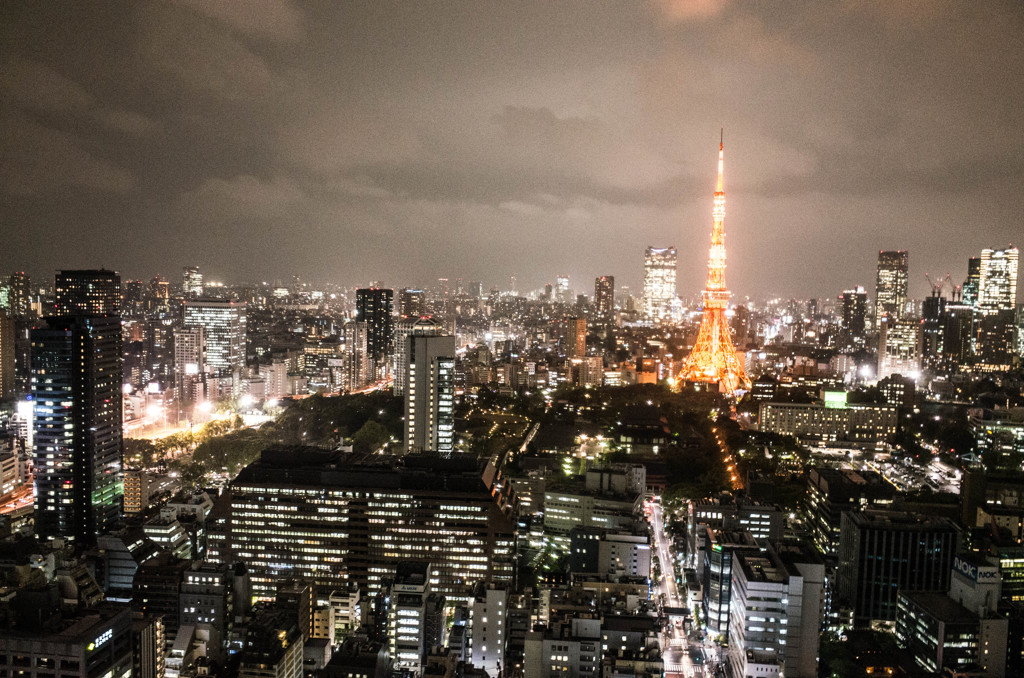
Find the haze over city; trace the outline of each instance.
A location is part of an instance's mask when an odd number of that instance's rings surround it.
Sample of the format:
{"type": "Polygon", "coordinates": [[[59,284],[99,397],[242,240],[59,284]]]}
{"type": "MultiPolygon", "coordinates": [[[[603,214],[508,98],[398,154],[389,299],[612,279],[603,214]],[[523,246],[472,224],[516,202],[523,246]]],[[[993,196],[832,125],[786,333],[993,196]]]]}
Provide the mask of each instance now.
{"type": "Polygon", "coordinates": [[[909,250],[911,297],[925,296],[925,272],[963,282],[968,256],[1017,241],[1024,204],[1024,10],[1019,3],[745,3],[722,0],[606,3],[254,3],[222,2],[122,3],[5,3],[0,10],[0,222],[4,237],[0,270],[27,270],[42,280],[59,268],[111,267],[127,278],[177,274],[183,265],[201,265],[209,278],[238,282],[291,277],[362,285],[377,279],[392,287],[458,276],[503,287],[514,274],[523,290],[536,289],[564,273],[585,290],[595,275],[611,274],[635,290],[640,286],[645,245],[678,247],[680,296],[696,298],[704,282],[716,145],[725,127],[729,285],[735,296],[832,296],[854,285],[872,285],[878,250],[909,250]]]}

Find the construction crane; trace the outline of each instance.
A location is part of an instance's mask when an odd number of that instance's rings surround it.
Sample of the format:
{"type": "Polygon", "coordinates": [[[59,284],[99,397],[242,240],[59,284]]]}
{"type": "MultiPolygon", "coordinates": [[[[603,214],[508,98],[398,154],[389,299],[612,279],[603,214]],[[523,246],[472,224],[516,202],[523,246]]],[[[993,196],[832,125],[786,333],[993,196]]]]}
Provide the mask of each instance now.
{"type": "Polygon", "coordinates": [[[931,288],[931,292],[933,297],[941,296],[943,288],[948,284],[952,291],[955,293],[956,288],[953,284],[949,273],[937,283],[933,281],[928,273],[924,274],[931,288]]]}

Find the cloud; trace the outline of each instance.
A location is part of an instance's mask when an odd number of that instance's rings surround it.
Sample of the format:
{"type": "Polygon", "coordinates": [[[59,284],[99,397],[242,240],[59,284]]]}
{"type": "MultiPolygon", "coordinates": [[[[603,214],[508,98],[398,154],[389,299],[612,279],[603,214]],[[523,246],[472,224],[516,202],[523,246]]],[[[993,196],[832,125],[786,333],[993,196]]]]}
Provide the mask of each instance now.
{"type": "Polygon", "coordinates": [[[275,91],[275,77],[270,67],[262,57],[231,35],[168,6],[147,5],[141,17],[141,34],[139,49],[142,56],[151,67],[164,74],[170,74],[192,91],[216,94],[228,100],[252,104],[254,100],[264,99],[275,91]]]}
{"type": "Polygon", "coordinates": [[[138,137],[151,132],[157,127],[157,123],[140,113],[115,106],[104,105],[79,84],[51,68],[33,60],[14,56],[7,59],[0,68],[0,89],[8,103],[25,111],[50,116],[59,115],[68,116],[80,121],[97,123],[106,128],[138,137]]]}
{"type": "Polygon", "coordinates": [[[713,16],[722,11],[727,3],[727,0],[654,0],[654,3],[664,18],[671,22],[679,22],[695,18],[705,18],[713,16]]]}
{"type": "Polygon", "coordinates": [[[223,22],[235,30],[247,35],[267,38],[280,41],[294,41],[302,36],[303,13],[288,0],[178,0],[178,2],[204,16],[223,22]]]}
{"type": "Polygon", "coordinates": [[[124,193],[133,189],[137,182],[130,172],[114,163],[95,156],[83,147],[74,136],[39,124],[22,116],[15,116],[2,120],[7,140],[2,151],[3,160],[0,164],[0,183],[6,192],[18,195],[41,195],[66,187],[83,187],[110,193],[124,193]]]}
{"type": "Polygon", "coordinates": [[[266,180],[250,175],[241,175],[228,179],[214,178],[208,179],[195,189],[184,194],[177,199],[176,206],[182,212],[221,222],[238,223],[261,222],[280,218],[302,208],[307,196],[294,180],[279,176],[266,180]]]}

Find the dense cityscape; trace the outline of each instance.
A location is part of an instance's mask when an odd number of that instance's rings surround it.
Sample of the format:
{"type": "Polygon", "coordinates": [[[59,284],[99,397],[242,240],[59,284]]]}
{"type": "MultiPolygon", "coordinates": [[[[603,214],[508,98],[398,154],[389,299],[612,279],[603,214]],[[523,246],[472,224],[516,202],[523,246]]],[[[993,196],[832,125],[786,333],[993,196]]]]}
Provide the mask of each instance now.
{"type": "Polygon", "coordinates": [[[0,678],[1011,678],[1024,675],[1024,307],[1018,270],[1024,143],[1019,73],[1024,72],[1024,9],[1018,6],[897,3],[738,3],[728,0],[655,0],[632,3],[294,3],[289,0],[160,3],[6,3],[0,10],[0,553],[0,678]]]}

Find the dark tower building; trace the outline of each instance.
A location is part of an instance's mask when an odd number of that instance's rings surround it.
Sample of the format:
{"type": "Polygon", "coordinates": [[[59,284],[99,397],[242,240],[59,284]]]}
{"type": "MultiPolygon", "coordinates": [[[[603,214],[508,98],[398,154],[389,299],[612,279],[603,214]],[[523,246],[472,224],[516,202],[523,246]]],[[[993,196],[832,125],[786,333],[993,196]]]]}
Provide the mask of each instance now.
{"type": "Polygon", "coordinates": [[[59,316],[76,315],[121,315],[121,278],[116,272],[104,270],[69,270],[57,272],[55,291],[56,295],[55,314],[59,316]]]}
{"type": "Polygon", "coordinates": [[[977,305],[980,287],[981,271],[981,257],[970,257],[968,263],[968,272],[967,277],[962,287],[962,299],[965,304],[974,307],[977,305]]]}
{"type": "Polygon", "coordinates": [[[372,288],[357,289],[356,306],[356,322],[365,322],[367,327],[367,350],[376,370],[386,364],[387,359],[393,352],[393,320],[392,316],[393,300],[393,293],[392,289],[372,288]]]}
{"type": "Polygon", "coordinates": [[[15,272],[8,277],[8,292],[9,296],[8,301],[10,315],[16,318],[24,318],[31,315],[31,285],[29,276],[24,272],[15,272]]]}
{"type": "Polygon", "coordinates": [[[122,511],[122,458],[121,324],[119,315],[69,315],[51,317],[31,332],[31,389],[34,401],[35,530],[42,539],[63,537],[79,545],[93,543],[96,536],[114,528],[122,511]]]}
{"type": "Polygon", "coordinates": [[[946,304],[943,334],[943,349],[944,363],[947,369],[956,370],[959,366],[970,364],[973,355],[974,307],[966,303],[953,301],[946,304]]]}
{"type": "Polygon", "coordinates": [[[959,549],[959,533],[954,524],[945,518],[894,511],[867,511],[844,511],[841,520],[838,573],[838,592],[842,602],[852,605],[855,627],[865,627],[876,621],[896,621],[897,595],[900,590],[941,592],[948,589],[954,556],[959,549]]]}
{"type": "Polygon", "coordinates": [[[940,367],[943,362],[944,338],[946,319],[946,298],[937,293],[925,298],[922,304],[922,358],[925,366],[933,369],[940,367]]]}
{"type": "Polygon", "coordinates": [[[880,251],[878,259],[876,283],[875,325],[876,330],[881,324],[882,319],[885,315],[894,320],[902,318],[907,299],[908,283],[908,251],[880,251]]]}
{"type": "Polygon", "coordinates": [[[866,291],[859,286],[853,289],[845,290],[839,297],[842,314],[841,324],[844,346],[863,346],[865,342],[866,310],[866,291]]]}
{"type": "Polygon", "coordinates": [[[598,320],[606,323],[610,321],[614,314],[614,293],[615,285],[613,276],[601,276],[595,279],[594,304],[594,310],[598,320]]]}
{"type": "Polygon", "coordinates": [[[424,293],[422,289],[405,288],[401,291],[400,304],[400,314],[402,318],[412,319],[416,319],[425,314],[424,293]]]}

